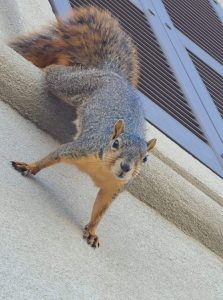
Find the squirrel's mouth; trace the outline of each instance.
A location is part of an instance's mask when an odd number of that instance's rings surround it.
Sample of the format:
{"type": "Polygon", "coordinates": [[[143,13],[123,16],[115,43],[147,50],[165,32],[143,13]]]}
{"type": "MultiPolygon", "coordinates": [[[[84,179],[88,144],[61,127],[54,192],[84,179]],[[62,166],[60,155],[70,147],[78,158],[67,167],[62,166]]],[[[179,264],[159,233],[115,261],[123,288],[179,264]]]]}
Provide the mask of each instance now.
{"type": "Polygon", "coordinates": [[[121,179],[125,177],[125,172],[121,171],[118,175],[118,178],[122,178],[121,179]]]}
{"type": "Polygon", "coordinates": [[[120,172],[117,172],[114,174],[117,179],[122,180],[127,180],[128,179],[126,175],[127,175],[127,173],[123,171],[118,171],[120,172]]]}

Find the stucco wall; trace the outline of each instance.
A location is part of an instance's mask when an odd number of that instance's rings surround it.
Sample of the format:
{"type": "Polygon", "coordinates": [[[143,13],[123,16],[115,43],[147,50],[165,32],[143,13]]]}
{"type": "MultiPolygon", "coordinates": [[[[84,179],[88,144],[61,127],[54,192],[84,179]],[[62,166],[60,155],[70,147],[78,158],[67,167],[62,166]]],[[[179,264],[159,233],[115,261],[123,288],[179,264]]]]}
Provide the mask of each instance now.
{"type": "MultiPolygon", "coordinates": [[[[221,299],[222,285],[222,260],[194,240],[198,240],[218,255],[223,257],[223,211],[222,206],[223,200],[221,179],[153,127],[149,125],[147,138],[158,137],[158,145],[140,176],[129,187],[131,193],[154,208],[188,235],[184,234],[142,203],[137,203],[135,198],[126,193],[119,199],[125,199],[114,206],[114,213],[109,219],[115,232],[119,237],[119,242],[114,238],[110,244],[108,226],[104,233],[107,248],[115,251],[114,256],[107,253],[101,254],[107,263],[114,261],[122,267],[115,268],[100,291],[105,291],[107,285],[114,284],[123,296],[143,294],[142,300],[151,292],[151,299],[200,299],[198,295],[208,295],[208,299],[221,299]],[[136,269],[139,277],[133,285],[136,292],[127,293],[127,288],[135,277],[128,277],[128,269],[130,265],[133,275],[136,269]],[[129,231],[119,235],[120,227],[129,230],[130,223],[134,225],[131,234],[131,245],[128,244],[129,231]],[[119,285],[120,274],[127,278],[123,287],[119,285]],[[125,239],[121,253],[116,243],[121,244],[125,239]],[[129,211],[125,207],[130,202],[134,204],[129,211]],[[122,261],[124,254],[128,255],[123,266],[122,261]],[[157,265],[150,270],[155,259],[157,265]],[[198,262],[194,271],[193,262],[198,262]],[[200,294],[198,287],[203,287],[200,294]],[[149,278],[148,282],[143,278],[149,278]]],[[[71,139],[74,128],[71,122],[76,116],[70,107],[49,96],[46,92],[43,73],[4,44],[15,34],[28,29],[32,30],[54,18],[47,1],[1,1],[1,13],[5,17],[0,19],[5,26],[1,26],[0,65],[0,99],[15,108],[23,117],[27,118],[62,143],[71,139]],[[32,27],[23,25],[33,23],[32,27]]],[[[12,220],[16,218],[13,214],[13,202],[20,206],[20,212],[16,215],[19,219],[23,214],[32,216],[34,211],[26,211],[27,201],[36,195],[36,204],[42,198],[38,211],[40,211],[46,197],[52,203],[60,198],[65,200],[79,194],[78,199],[91,198],[94,189],[86,178],[75,170],[68,174],[61,165],[57,174],[53,169],[51,175],[56,181],[52,184],[48,182],[47,175],[43,177],[44,193],[29,182],[23,183],[22,179],[11,173],[16,183],[9,186],[10,178],[2,174],[1,181],[4,196],[2,200],[8,202],[7,211],[12,220]],[[65,185],[66,192],[58,191],[57,184],[65,185]],[[14,186],[20,186],[20,191],[13,196],[14,186]],[[74,181],[79,189],[72,190],[74,181]],[[21,199],[25,199],[24,205],[21,199]]],[[[56,146],[56,142],[27,123],[19,129],[23,121],[2,105],[3,114],[0,120],[5,127],[1,140],[11,147],[1,148],[4,165],[18,153],[17,159],[32,159],[56,146]],[[11,131],[14,135],[11,141],[11,131]]],[[[30,234],[28,240],[22,237],[26,227],[37,228],[37,240],[43,232],[41,227],[35,227],[35,223],[41,223],[48,214],[42,211],[41,218],[32,223],[32,217],[23,221],[17,237],[15,230],[17,223],[10,225],[9,250],[4,247],[2,257],[7,257],[3,262],[5,278],[10,282],[15,276],[6,270],[13,270],[13,262],[16,262],[16,277],[21,269],[28,281],[28,276],[35,278],[38,288],[35,292],[31,287],[31,293],[42,292],[42,279],[37,280],[38,275],[34,270],[36,265],[32,257],[25,259],[26,252],[23,248],[23,242],[42,266],[52,251],[51,245],[55,237],[55,231],[48,230],[47,226],[45,239],[49,239],[49,251],[39,258],[28,241],[36,236],[30,234]],[[13,252],[13,241],[19,254],[13,252]],[[28,264],[34,265],[34,269],[28,270],[28,264]],[[23,268],[17,261],[24,260],[23,268]]],[[[64,228],[56,245],[56,262],[52,261],[57,269],[50,272],[52,278],[61,272],[62,285],[57,285],[59,293],[66,292],[64,287],[68,281],[71,292],[67,291],[68,298],[78,289],[68,278],[66,272],[73,272],[68,265],[69,258],[78,270],[84,266],[75,265],[75,258],[71,254],[75,243],[67,222],[76,207],[69,201],[65,208],[59,204],[58,213],[66,220],[60,225],[64,228]],[[69,248],[68,259],[59,261],[63,252],[67,254],[66,248],[68,241],[72,241],[73,248],[69,248]],[[60,241],[65,231],[71,239],[60,241]]],[[[100,266],[101,260],[99,257],[91,263],[91,270],[100,266]]],[[[95,291],[93,275],[89,275],[92,281],[88,293],[95,291]]],[[[100,277],[104,279],[109,269],[106,264],[100,277]]],[[[86,278],[84,271],[81,276],[82,290],[86,288],[83,283],[86,278]]],[[[39,273],[46,274],[47,270],[43,267],[37,267],[39,273]]],[[[4,218],[6,239],[8,226],[6,214],[4,218]]],[[[74,254],[82,252],[82,243],[74,254]]],[[[111,299],[115,299],[115,294],[110,288],[111,299]]],[[[19,281],[17,281],[15,291],[19,292],[19,281]]],[[[50,297],[52,290],[48,287],[47,297],[50,297]]],[[[74,272],[71,278],[75,278],[79,274],[74,272]]],[[[79,261],[83,261],[83,256],[77,256],[79,261]]],[[[102,299],[98,293],[95,299],[102,299]]],[[[28,292],[24,285],[21,290],[28,292]]],[[[55,287],[53,279],[49,283],[55,287]]],[[[51,224],[57,228],[56,221],[51,224]]],[[[39,248],[42,244],[35,241],[39,248]]],[[[86,214],[85,209],[80,212],[86,214]]],[[[79,218],[76,213],[74,218],[79,218]]]]}
{"type": "Polygon", "coordinates": [[[9,161],[14,160],[21,160],[32,161],[44,155],[58,146],[57,142],[30,122],[26,120],[4,103],[0,101],[0,189],[1,193],[0,202],[0,299],[21,300],[27,299],[68,300],[127,300],[167,300],[192,300],[222,300],[223,294],[223,261],[202,245],[183,233],[154,210],[137,199],[127,192],[122,193],[111,206],[99,227],[98,232],[102,246],[94,251],[82,238],[82,230],[88,219],[97,190],[87,176],[70,166],[58,165],[43,171],[34,177],[23,177],[12,168],[9,161]]]}
{"type": "Polygon", "coordinates": [[[50,21],[55,19],[48,1],[42,0],[44,1],[16,0],[0,0],[0,37],[6,41],[7,41],[21,33],[34,31],[39,29],[40,26],[43,26],[50,21]]]}

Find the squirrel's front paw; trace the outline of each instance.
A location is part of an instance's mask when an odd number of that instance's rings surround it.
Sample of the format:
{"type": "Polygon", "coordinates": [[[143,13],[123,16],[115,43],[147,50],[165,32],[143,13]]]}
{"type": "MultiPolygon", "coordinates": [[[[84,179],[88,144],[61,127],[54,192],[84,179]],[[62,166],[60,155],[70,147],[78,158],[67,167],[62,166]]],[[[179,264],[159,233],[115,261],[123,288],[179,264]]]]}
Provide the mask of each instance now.
{"type": "Polygon", "coordinates": [[[87,228],[86,226],[83,233],[83,238],[86,239],[87,243],[94,248],[98,248],[100,245],[98,236],[94,234],[91,234],[87,228]]]}
{"type": "Polygon", "coordinates": [[[35,168],[28,164],[20,162],[12,161],[11,162],[11,163],[15,170],[16,170],[22,174],[22,175],[27,176],[33,174],[34,176],[37,172],[37,170],[35,170],[35,168]]]}

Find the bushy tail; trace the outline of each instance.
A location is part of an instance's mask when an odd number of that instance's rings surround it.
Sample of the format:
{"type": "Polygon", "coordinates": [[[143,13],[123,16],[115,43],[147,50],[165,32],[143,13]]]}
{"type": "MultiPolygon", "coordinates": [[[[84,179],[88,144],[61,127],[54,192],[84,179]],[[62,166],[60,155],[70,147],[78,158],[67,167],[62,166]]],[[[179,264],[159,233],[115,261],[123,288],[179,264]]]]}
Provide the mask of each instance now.
{"type": "Polygon", "coordinates": [[[94,7],[86,7],[73,10],[70,16],[64,22],[58,21],[48,27],[40,33],[36,33],[21,37],[9,44],[12,48],[38,67],[43,68],[52,64],[71,65],[79,65],[110,69],[120,74],[130,81],[135,86],[138,80],[138,65],[136,49],[131,39],[121,28],[118,22],[108,11],[99,9],[94,7]]]}

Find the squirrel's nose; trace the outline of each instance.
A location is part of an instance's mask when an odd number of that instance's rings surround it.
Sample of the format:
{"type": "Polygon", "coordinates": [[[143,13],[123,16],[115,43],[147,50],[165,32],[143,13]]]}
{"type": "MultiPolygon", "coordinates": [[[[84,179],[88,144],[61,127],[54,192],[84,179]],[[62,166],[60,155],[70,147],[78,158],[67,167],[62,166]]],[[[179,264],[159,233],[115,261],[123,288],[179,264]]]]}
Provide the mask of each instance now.
{"type": "Polygon", "coordinates": [[[129,165],[125,163],[123,165],[121,162],[120,166],[122,170],[122,171],[126,172],[130,171],[130,166],[129,165]]]}

